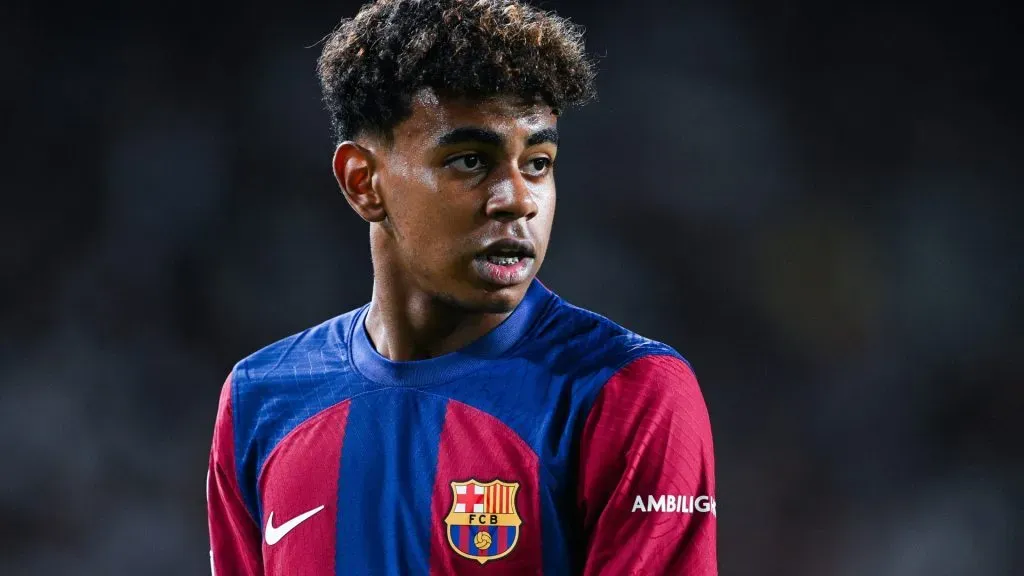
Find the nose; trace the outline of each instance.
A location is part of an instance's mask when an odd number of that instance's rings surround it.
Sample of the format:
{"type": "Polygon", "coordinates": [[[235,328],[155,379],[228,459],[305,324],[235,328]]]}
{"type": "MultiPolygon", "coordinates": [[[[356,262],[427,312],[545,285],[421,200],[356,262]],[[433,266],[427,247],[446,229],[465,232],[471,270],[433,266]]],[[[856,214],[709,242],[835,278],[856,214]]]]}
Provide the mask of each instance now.
{"type": "Polygon", "coordinates": [[[529,184],[518,169],[510,169],[507,177],[501,179],[493,184],[490,188],[490,194],[486,206],[486,213],[490,218],[504,222],[522,219],[530,220],[538,213],[538,206],[529,184]]]}

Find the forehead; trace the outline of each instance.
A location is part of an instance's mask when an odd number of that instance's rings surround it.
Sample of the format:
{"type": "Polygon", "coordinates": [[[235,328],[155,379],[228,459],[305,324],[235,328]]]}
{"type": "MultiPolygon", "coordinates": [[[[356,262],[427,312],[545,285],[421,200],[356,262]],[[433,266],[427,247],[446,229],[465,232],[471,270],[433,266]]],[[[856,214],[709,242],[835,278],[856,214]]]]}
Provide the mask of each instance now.
{"type": "Polygon", "coordinates": [[[557,122],[557,116],[549,105],[511,96],[500,96],[484,99],[455,98],[442,96],[428,88],[419,91],[412,100],[410,116],[394,128],[395,143],[415,141],[428,146],[437,141],[440,136],[456,128],[470,127],[485,128],[505,136],[507,141],[517,141],[536,131],[554,127],[557,122]]]}

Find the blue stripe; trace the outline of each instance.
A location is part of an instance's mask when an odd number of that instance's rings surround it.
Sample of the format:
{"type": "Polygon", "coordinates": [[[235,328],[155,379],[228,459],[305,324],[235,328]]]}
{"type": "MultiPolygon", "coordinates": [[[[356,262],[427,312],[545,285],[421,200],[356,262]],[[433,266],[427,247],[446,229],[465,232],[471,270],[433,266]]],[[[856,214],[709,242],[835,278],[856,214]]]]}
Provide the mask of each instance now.
{"type": "Polygon", "coordinates": [[[487,550],[487,556],[493,556],[498,553],[498,529],[501,527],[493,526],[488,526],[487,529],[488,533],[491,538],[491,546],[487,550]]]}
{"type": "Polygon", "coordinates": [[[539,494],[542,529],[542,539],[544,566],[544,574],[568,574],[572,572],[569,564],[571,560],[570,555],[573,551],[573,546],[566,546],[571,540],[566,524],[560,520],[564,518],[572,518],[573,511],[567,503],[572,501],[568,494],[553,494],[552,490],[543,488],[543,482],[539,482],[541,489],[539,494]]]}
{"type": "Polygon", "coordinates": [[[431,500],[434,484],[440,436],[446,410],[447,400],[408,389],[393,388],[362,395],[352,399],[342,451],[339,479],[336,560],[336,574],[428,574],[432,527],[431,500]]]}

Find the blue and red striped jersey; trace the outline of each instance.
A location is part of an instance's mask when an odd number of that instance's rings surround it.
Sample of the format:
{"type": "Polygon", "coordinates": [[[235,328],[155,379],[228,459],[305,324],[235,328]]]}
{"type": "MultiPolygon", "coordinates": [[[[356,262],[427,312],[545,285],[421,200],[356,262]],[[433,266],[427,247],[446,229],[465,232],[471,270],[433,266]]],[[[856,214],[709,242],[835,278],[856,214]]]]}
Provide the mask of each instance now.
{"type": "Polygon", "coordinates": [[[457,352],[422,361],[392,362],[376,352],[364,328],[367,305],[264,348],[236,364],[222,389],[211,451],[207,491],[212,567],[216,575],[450,574],[547,575],[580,574],[717,574],[714,460],[709,418],[697,381],[687,362],[673,348],[637,335],[600,316],[569,304],[535,280],[520,305],[494,330],[457,352]]]}

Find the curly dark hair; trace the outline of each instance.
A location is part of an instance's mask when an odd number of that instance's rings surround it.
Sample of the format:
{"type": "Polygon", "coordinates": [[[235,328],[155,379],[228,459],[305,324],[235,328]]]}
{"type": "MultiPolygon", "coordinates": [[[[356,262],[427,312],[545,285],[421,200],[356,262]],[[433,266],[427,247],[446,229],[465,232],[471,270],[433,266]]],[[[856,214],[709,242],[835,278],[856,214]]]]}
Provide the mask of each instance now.
{"type": "Polygon", "coordinates": [[[364,5],[354,18],[344,19],[327,39],[318,63],[318,73],[337,142],[349,140],[366,130],[390,138],[392,129],[411,113],[411,101],[416,92],[428,86],[444,96],[482,98],[501,95],[511,95],[544,102],[557,111],[584,104],[594,96],[595,65],[584,51],[582,28],[561,17],[514,0],[380,0],[364,5]]]}

